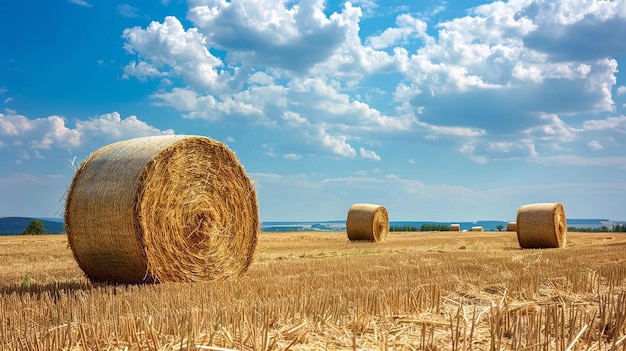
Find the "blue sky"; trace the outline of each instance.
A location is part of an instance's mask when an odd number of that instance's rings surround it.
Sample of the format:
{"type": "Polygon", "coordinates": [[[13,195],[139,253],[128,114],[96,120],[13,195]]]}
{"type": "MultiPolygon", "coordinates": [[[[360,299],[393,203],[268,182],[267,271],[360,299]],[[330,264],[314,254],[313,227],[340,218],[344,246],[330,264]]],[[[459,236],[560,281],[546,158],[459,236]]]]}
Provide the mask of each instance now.
{"type": "Polygon", "coordinates": [[[344,219],[351,204],[365,202],[386,206],[391,220],[473,221],[514,219],[519,205],[537,202],[562,202],[568,217],[626,220],[626,69],[626,1],[519,0],[504,2],[468,1],[408,1],[234,0],[142,1],[48,0],[44,1],[3,1],[0,9],[0,216],[61,217],[74,166],[98,148],[119,140],[165,133],[204,135],[224,142],[235,152],[251,178],[255,180],[261,221],[311,221],[344,219]]]}

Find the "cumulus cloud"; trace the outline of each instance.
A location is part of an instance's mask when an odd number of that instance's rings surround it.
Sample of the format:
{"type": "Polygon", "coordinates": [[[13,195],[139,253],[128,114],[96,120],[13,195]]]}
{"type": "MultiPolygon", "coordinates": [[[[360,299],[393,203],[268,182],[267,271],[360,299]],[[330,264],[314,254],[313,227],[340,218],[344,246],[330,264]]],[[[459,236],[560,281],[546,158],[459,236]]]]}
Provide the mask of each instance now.
{"type": "Polygon", "coordinates": [[[118,112],[99,115],[95,118],[84,121],[76,121],[76,131],[83,135],[87,135],[91,138],[97,137],[107,140],[121,140],[139,137],[163,134],[174,134],[173,130],[169,129],[162,131],[140,120],[135,116],[130,116],[122,119],[118,112]]]}
{"type": "Polygon", "coordinates": [[[223,65],[221,60],[210,53],[206,46],[206,38],[195,28],[185,30],[177,17],[167,16],[163,23],[153,22],[145,29],[135,27],[124,30],[123,37],[126,41],[125,48],[129,53],[137,53],[146,59],[145,63],[131,61],[125,69],[125,76],[136,74],[142,77],[167,74],[181,77],[188,83],[199,89],[210,91],[222,89],[223,79],[228,79],[228,73],[217,69],[223,65]]]}
{"type": "Polygon", "coordinates": [[[347,143],[347,137],[344,135],[331,135],[321,126],[317,131],[317,140],[323,148],[335,155],[339,156],[348,157],[352,158],[356,156],[356,151],[351,145],[347,143]]]}
{"type": "Polygon", "coordinates": [[[428,42],[433,39],[426,33],[427,23],[419,19],[414,18],[410,15],[406,14],[402,14],[397,17],[396,21],[397,27],[387,28],[380,35],[367,37],[367,44],[374,49],[380,49],[389,47],[400,44],[406,43],[414,37],[417,38],[421,38],[428,42]]]}
{"type": "Polygon", "coordinates": [[[21,140],[30,140],[30,148],[35,149],[49,149],[54,146],[62,148],[71,148],[80,145],[80,135],[77,131],[67,128],[65,119],[58,116],[51,116],[44,118],[30,119],[25,116],[19,115],[5,115],[0,113],[0,134],[4,135],[8,143],[14,143],[21,144],[21,140]]]}
{"type": "MultiPolygon", "coordinates": [[[[586,115],[614,112],[613,89],[616,83],[617,63],[614,57],[626,51],[619,29],[625,25],[624,4],[619,2],[576,2],[538,0],[527,2],[494,2],[471,9],[466,16],[430,25],[409,12],[399,13],[393,26],[380,28],[367,38],[361,38],[360,25],[369,2],[348,2],[331,14],[322,0],[260,2],[252,0],[189,0],[188,18],[194,25],[186,30],[176,17],[168,17],[145,28],[129,28],[123,32],[127,50],[138,56],[124,68],[124,77],[182,79],[184,85],[152,94],[155,105],[174,108],[188,118],[201,118],[215,121],[240,118],[291,135],[298,135],[311,149],[341,157],[378,157],[375,151],[351,146],[363,139],[375,145],[385,138],[411,135],[416,138],[452,140],[458,152],[480,163],[503,158],[537,158],[554,151],[575,150],[573,143],[582,140],[602,140],[603,151],[620,144],[616,135],[608,142],[590,132],[601,132],[593,124],[614,123],[605,118],[576,125],[586,115]],[[219,58],[210,53],[218,51],[223,53],[219,58]]],[[[619,86],[615,91],[619,96],[626,90],[619,86]]]]}
{"type": "Polygon", "coordinates": [[[153,127],[133,116],[122,119],[118,112],[108,113],[86,121],[78,121],[73,129],[65,118],[58,116],[52,116],[32,119],[22,115],[5,115],[0,113],[0,133],[5,141],[0,146],[0,150],[4,149],[8,152],[16,154],[22,159],[39,158],[45,158],[46,152],[56,149],[66,150],[70,151],[82,148],[92,149],[114,141],[136,137],[163,134],[174,134],[171,129],[163,131],[153,127]],[[21,142],[29,139],[28,143],[21,142]]]}
{"type": "Polygon", "coordinates": [[[343,43],[350,28],[346,25],[345,13],[335,13],[328,17],[324,14],[324,0],[305,0],[295,4],[286,0],[266,2],[260,2],[252,0],[235,0],[230,2],[222,1],[210,1],[206,4],[191,6],[187,16],[206,37],[209,45],[230,52],[234,60],[250,64],[285,69],[297,72],[305,72],[313,65],[324,60],[343,43]]]}
{"type": "Polygon", "coordinates": [[[381,159],[381,157],[371,150],[367,150],[361,147],[359,149],[359,154],[362,158],[376,161],[380,161],[381,159]]]}

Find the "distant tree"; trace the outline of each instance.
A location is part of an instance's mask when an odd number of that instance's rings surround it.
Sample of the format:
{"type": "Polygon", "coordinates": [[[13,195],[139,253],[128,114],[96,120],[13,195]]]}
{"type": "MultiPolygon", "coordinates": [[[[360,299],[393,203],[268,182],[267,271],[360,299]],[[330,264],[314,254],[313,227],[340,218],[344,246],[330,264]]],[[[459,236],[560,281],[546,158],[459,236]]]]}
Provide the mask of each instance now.
{"type": "Polygon", "coordinates": [[[36,219],[32,219],[28,227],[24,230],[22,234],[25,235],[46,234],[47,232],[41,220],[36,219]]]}
{"type": "Polygon", "coordinates": [[[419,228],[414,226],[407,225],[403,225],[401,226],[390,226],[389,231],[392,232],[414,232],[419,231],[419,228]]]}
{"type": "Polygon", "coordinates": [[[503,227],[504,229],[503,225],[498,225],[497,224],[496,229],[498,229],[498,231],[502,231],[503,227]]]}

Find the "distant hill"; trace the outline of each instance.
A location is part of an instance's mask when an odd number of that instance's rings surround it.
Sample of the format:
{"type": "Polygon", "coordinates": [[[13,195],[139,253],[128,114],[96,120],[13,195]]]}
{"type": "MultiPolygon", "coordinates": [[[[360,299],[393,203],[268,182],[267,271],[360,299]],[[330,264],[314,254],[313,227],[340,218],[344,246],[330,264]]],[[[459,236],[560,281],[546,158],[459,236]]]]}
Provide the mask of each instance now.
{"type": "Polygon", "coordinates": [[[28,227],[32,219],[37,219],[41,220],[44,227],[47,231],[48,234],[57,234],[65,232],[64,227],[64,223],[61,221],[56,221],[44,219],[23,217],[0,217],[0,235],[21,235],[24,230],[28,227]]]}

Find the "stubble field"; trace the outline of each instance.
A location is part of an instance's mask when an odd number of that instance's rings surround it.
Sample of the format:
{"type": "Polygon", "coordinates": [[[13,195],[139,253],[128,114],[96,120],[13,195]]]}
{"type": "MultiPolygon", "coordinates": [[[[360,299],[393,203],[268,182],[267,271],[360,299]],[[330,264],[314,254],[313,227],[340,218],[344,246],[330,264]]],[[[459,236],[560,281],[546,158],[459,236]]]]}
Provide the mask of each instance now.
{"type": "Polygon", "coordinates": [[[385,243],[349,242],[345,232],[260,233],[256,260],[241,278],[199,283],[174,283],[135,286],[96,284],[90,283],[74,261],[65,235],[0,237],[0,350],[397,350],[626,350],[626,233],[568,233],[566,247],[562,249],[520,250],[515,232],[468,232],[390,233],[385,243]]]}

